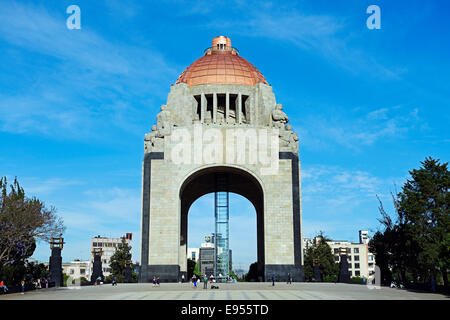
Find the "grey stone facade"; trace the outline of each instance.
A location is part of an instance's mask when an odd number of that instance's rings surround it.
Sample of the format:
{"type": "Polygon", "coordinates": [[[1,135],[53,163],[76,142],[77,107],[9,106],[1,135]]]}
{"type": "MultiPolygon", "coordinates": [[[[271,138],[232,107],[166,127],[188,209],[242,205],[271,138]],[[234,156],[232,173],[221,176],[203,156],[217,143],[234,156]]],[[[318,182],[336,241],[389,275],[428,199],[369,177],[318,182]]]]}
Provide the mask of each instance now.
{"type": "Polygon", "coordinates": [[[229,190],[245,197],[253,204],[257,213],[258,269],[261,278],[269,280],[273,274],[284,279],[289,271],[295,281],[303,281],[303,260],[302,255],[300,162],[298,156],[298,136],[287,123],[289,119],[275,99],[271,86],[260,83],[253,86],[237,85],[201,85],[189,87],[183,83],[172,85],[166,104],[162,106],[157,118],[157,123],[145,137],[142,190],[141,282],[147,282],[157,275],[164,281],[178,281],[187,270],[187,231],[189,206],[202,195],[216,191],[214,184],[214,173],[228,174],[229,190]],[[275,134],[277,164],[251,160],[255,154],[262,158],[260,148],[270,146],[274,149],[269,136],[275,134]],[[244,137],[235,145],[230,145],[228,141],[238,141],[239,136],[227,141],[229,132],[244,137]],[[277,172],[270,174],[263,170],[274,166],[277,172]],[[266,132],[269,137],[263,136],[260,132],[266,132]],[[234,158],[228,158],[230,151],[234,158]],[[210,152],[215,157],[207,157],[210,152]]]}

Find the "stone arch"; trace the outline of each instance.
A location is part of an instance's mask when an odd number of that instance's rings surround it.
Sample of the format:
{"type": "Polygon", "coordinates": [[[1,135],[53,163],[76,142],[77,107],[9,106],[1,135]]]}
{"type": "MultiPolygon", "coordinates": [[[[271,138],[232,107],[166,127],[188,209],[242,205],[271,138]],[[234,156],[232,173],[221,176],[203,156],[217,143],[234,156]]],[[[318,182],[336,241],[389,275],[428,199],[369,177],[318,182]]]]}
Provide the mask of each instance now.
{"type": "Polygon", "coordinates": [[[251,202],[255,209],[257,225],[257,257],[258,275],[263,282],[264,278],[265,253],[264,240],[264,188],[262,182],[252,173],[245,169],[239,167],[222,165],[218,166],[213,166],[202,168],[190,173],[183,181],[179,189],[180,215],[181,226],[180,227],[180,248],[179,257],[181,274],[186,274],[187,246],[188,212],[191,206],[197,199],[204,195],[218,191],[226,191],[238,194],[244,197],[251,202]],[[215,177],[216,173],[226,174],[228,178],[228,190],[216,190],[215,177]]]}

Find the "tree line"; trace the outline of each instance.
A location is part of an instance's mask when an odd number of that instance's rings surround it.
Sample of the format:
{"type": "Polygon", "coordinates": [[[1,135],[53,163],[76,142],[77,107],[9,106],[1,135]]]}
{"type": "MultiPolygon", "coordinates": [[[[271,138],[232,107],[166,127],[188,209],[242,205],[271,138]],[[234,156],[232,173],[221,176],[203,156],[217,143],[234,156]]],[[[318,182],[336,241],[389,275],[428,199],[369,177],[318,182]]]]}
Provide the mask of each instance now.
{"type": "Polygon", "coordinates": [[[392,217],[386,211],[381,200],[379,199],[379,210],[381,214],[380,222],[383,229],[376,232],[369,243],[371,252],[375,255],[376,264],[380,267],[382,283],[400,282],[405,286],[426,286],[432,282],[444,285],[448,290],[448,273],[450,269],[450,220],[449,209],[450,199],[449,195],[450,179],[448,168],[448,163],[443,163],[430,157],[421,162],[421,168],[409,171],[411,178],[406,181],[400,192],[391,194],[395,213],[392,217]]]}
{"type": "MultiPolygon", "coordinates": [[[[449,199],[450,177],[447,163],[442,163],[438,160],[428,157],[422,162],[420,168],[409,171],[410,177],[402,187],[400,192],[391,194],[395,213],[392,216],[386,212],[378,195],[381,229],[374,234],[369,243],[369,251],[374,254],[376,265],[381,269],[381,283],[387,285],[396,282],[406,287],[426,289],[430,288],[431,283],[444,286],[444,290],[448,290],[448,273],[450,269],[450,228],[449,199]]],[[[328,238],[320,234],[311,246],[306,250],[304,268],[306,279],[313,279],[313,261],[319,258],[321,277],[325,280],[329,280],[338,274],[338,266],[335,262],[331,249],[326,242],[328,238]]]]}

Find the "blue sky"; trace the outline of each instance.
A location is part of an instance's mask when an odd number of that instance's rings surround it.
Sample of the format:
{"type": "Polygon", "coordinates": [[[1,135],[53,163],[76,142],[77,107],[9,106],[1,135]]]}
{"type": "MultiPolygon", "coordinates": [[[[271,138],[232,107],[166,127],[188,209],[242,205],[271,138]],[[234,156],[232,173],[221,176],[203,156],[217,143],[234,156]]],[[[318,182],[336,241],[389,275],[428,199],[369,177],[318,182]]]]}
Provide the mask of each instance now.
{"type": "MultiPolygon", "coordinates": [[[[16,175],[29,195],[34,195],[57,208],[67,226],[64,260],[89,258],[90,237],[99,235],[119,237],[129,231],[134,233],[134,259],[139,261],[140,229],[141,166],[144,134],[150,130],[161,105],[165,103],[170,86],[187,66],[200,56],[215,35],[228,35],[241,54],[259,69],[272,86],[278,102],[282,104],[300,138],[300,157],[302,166],[303,233],[310,238],[321,231],[332,238],[356,241],[358,229],[378,230],[377,193],[391,210],[389,193],[404,183],[409,171],[428,155],[448,162],[449,155],[450,55],[448,2],[436,1],[259,1],[11,1],[5,0],[0,3],[0,175],[12,178],[16,175]],[[381,9],[381,30],[368,30],[366,7],[376,3],[381,9]],[[66,8],[74,3],[81,8],[81,30],[68,30],[66,8]]],[[[253,207],[240,196],[233,196],[231,206],[231,244],[235,266],[246,266],[256,260],[256,221],[253,207]]],[[[198,246],[204,235],[213,231],[213,197],[205,196],[196,202],[190,211],[189,246],[198,246]]],[[[40,243],[34,255],[38,260],[47,261],[50,251],[47,244],[40,243]]]]}

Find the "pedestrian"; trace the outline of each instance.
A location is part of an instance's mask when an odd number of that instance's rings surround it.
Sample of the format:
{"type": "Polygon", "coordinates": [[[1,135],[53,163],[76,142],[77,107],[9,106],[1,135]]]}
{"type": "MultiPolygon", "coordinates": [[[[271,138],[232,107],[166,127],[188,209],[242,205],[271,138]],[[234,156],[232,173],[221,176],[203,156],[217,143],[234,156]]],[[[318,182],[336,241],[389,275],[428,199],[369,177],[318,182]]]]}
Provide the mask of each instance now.
{"type": "Polygon", "coordinates": [[[41,286],[41,281],[39,277],[37,280],[37,288],[39,289],[43,288],[41,286]]]}
{"type": "Polygon", "coordinates": [[[49,282],[47,278],[45,280],[45,285],[48,290],[48,288],[49,282]]]}
{"type": "Polygon", "coordinates": [[[23,279],[21,282],[21,294],[24,294],[25,288],[25,282],[23,279]]]}
{"type": "Polygon", "coordinates": [[[153,286],[154,288],[156,285],[156,276],[154,276],[152,280],[153,286]]]}
{"type": "Polygon", "coordinates": [[[156,279],[156,283],[159,288],[160,285],[160,279],[158,276],[156,279]]]}
{"type": "Polygon", "coordinates": [[[4,281],[1,281],[0,284],[0,289],[2,289],[5,294],[7,293],[8,289],[4,283],[4,281]]]}
{"type": "Polygon", "coordinates": [[[207,289],[208,278],[206,274],[204,274],[204,279],[203,277],[204,285],[203,289],[207,289]]]}
{"type": "Polygon", "coordinates": [[[273,273],[272,278],[272,286],[276,285],[275,284],[275,276],[273,273]]]}
{"type": "Polygon", "coordinates": [[[336,285],[337,281],[337,275],[334,275],[334,282],[336,285]]]}
{"type": "Polygon", "coordinates": [[[112,286],[117,286],[117,283],[116,276],[113,276],[112,281],[112,286]]]}
{"type": "Polygon", "coordinates": [[[431,289],[434,294],[436,291],[436,284],[434,276],[432,276],[431,281],[431,289]]]}
{"type": "Polygon", "coordinates": [[[288,271],[287,280],[287,284],[292,284],[292,280],[291,275],[288,271]]]}
{"type": "Polygon", "coordinates": [[[181,282],[184,283],[185,278],[184,273],[181,278],[181,282]]]}
{"type": "Polygon", "coordinates": [[[193,282],[195,289],[197,286],[197,279],[195,275],[192,277],[192,282],[193,282]]]}

